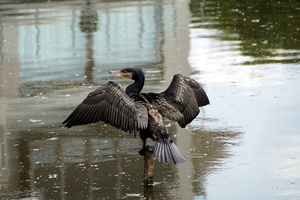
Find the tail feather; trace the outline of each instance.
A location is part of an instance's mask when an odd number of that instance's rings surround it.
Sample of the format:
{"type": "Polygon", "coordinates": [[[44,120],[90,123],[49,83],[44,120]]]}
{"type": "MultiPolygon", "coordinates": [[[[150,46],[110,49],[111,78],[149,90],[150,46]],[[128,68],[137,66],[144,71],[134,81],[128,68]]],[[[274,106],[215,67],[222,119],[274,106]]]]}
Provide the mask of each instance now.
{"type": "Polygon", "coordinates": [[[165,141],[157,141],[156,146],[155,144],[154,154],[155,158],[162,162],[166,163],[175,164],[181,163],[185,161],[186,159],[186,158],[179,150],[172,140],[171,140],[167,142],[165,141]]]}

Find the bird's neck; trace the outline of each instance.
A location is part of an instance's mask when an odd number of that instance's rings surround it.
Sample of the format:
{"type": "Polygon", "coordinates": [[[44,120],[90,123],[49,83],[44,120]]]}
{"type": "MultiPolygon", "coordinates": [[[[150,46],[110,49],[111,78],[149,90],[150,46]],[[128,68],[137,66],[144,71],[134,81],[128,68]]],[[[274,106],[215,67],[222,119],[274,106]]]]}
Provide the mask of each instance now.
{"type": "Polygon", "coordinates": [[[127,94],[132,93],[140,93],[144,85],[144,78],[145,80],[144,76],[139,76],[141,77],[138,77],[134,80],[135,82],[127,87],[126,90],[126,92],[127,94]]]}

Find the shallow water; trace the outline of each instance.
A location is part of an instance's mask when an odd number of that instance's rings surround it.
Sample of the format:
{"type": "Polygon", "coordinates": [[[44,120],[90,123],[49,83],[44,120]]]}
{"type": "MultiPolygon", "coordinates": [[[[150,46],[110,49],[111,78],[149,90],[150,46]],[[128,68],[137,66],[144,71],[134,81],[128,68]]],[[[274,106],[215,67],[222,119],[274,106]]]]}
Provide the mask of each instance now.
{"type": "Polygon", "coordinates": [[[300,4],[296,2],[263,2],[211,1],[114,1],[105,2],[79,1],[15,1],[11,3],[0,3],[0,57],[0,134],[0,199],[141,199],[145,198],[164,199],[298,199],[300,195],[300,175],[299,124],[300,110],[299,67],[300,51],[299,16],[300,4]],[[145,92],[160,92],[169,85],[173,74],[178,73],[191,76],[203,85],[209,96],[212,104],[201,109],[201,113],[186,129],[182,129],[173,122],[165,121],[178,147],[187,157],[187,161],[177,166],[155,162],[155,187],[146,188],[142,187],[143,159],[138,154],[141,144],[139,139],[101,122],[94,124],[66,129],[60,124],[86,96],[91,91],[109,80],[113,80],[125,87],[132,81],[108,74],[109,70],[140,66],[146,73],[145,92]]]}

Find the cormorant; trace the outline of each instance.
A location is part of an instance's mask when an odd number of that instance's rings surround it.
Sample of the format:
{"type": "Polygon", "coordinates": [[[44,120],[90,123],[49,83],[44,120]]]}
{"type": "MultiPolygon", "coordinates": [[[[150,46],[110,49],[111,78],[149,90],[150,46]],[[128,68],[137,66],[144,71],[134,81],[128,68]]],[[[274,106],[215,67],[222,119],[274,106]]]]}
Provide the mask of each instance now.
{"type": "Polygon", "coordinates": [[[209,104],[209,100],[204,90],[199,83],[192,79],[179,74],[174,75],[173,79],[169,87],[163,93],[141,93],[144,83],[145,77],[143,71],[137,68],[127,68],[120,71],[112,71],[109,73],[119,74],[123,76],[134,80],[134,83],[128,86],[125,92],[114,82],[110,81],[89,94],[78,106],[63,123],[68,128],[77,125],[87,124],[102,121],[108,123],[117,128],[135,135],[139,132],[140,137],[143,141],[143,148],[139,152],[142,156],[145,148],[153,150],[155,158],[162,162],[174,164],[185,162],[185,157],[173,142],[163,122],[163,116],[177,123],[183,128],[193,120],[200,111],[198,108],[209,104]],[[150,138],[156,141],[154,148],[146,145],[146,138],[150,138]]]}

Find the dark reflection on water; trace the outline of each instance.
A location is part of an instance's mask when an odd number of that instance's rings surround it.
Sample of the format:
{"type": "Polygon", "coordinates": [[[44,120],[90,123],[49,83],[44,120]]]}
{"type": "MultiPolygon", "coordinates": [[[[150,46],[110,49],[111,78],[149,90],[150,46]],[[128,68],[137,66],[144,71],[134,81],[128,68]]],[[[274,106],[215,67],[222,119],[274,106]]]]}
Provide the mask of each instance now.
{"type": "MultiPolygon", "coordinates": [[[[136,152],[140,149],[141,141],[102,123],[85,127],[81,130],[67,131],[56,128],[51,129],[56,133],[47,134],[33,129],[32,135],[20,132],[5,141],[4,149],[7,149],[5,156],[9,161],[5,163],[6,177],[9,181],[1,184],[1,198],[39,197],[45,199],[118,199],[136,197],[153,196],[158,199],[165,198],[171,199],[184,198],[178,191],[180,187],[180,183],[176,166],[156,163],[155,176],[156,185],[152,188],[143,188],[141,184],[143,160],[136,152]],[[12,167],[12,163],[18,164],[12,167]]],[[[192,134],[191,157],[193,171],[192,184],[194,195],[201,196],[206,196],[205,187],[205,178],[222,164],[221,160],[231,155],[225,150],[232,145],[237,145],[235,140],[240,133],[222,132],[214,132],[194,130],[192,134]]],[[[170,132],[176,132],[176,126],[171,125],[170,132]]]]}
{"type": "Polygon", "coordinates": [[[123,185],[131,180],[135,183],[142,174],[132,172],[141,170],[137,169],[141,164],[139,159],[134,158],[129,150],[134,151],[138,145],[134,144],[136,140],[128,139],[99,138],[99,136],[73,136],[66,137],[49,138],[45,140],[32,141],[27,142],[28,152],[30,156],[25,160],[19,160],[23,163],[31,163],[30,167],[23,165],[27,173],[30,173],[30,179],[24,179],[19,182],[28,181],[32,182],[30,189],[38,193],[48,199],[87,199],[101,198],[114,199],[121,199],[127,192],[138,191],[141,186],[138,184],[123,185]]]}
{"type": "Polygon", "coordinates": [[[283,63],[298,63],[300,60],[300,54],[299,50],[300,42],[300,37],[299,30],[300,24],[299,20],[300,14],[300,5],[299,1],[250,1],[202,1],[192,0],[190,6],[193,18],[192,22],[194,28],[205,28],[222,30],[225,34],[216,36],[222,40],[236,40],[240,41],[240,51],[246,56],[251,56],[257,58],[252,62],[246,62],[245,64],[283,63]]]}

